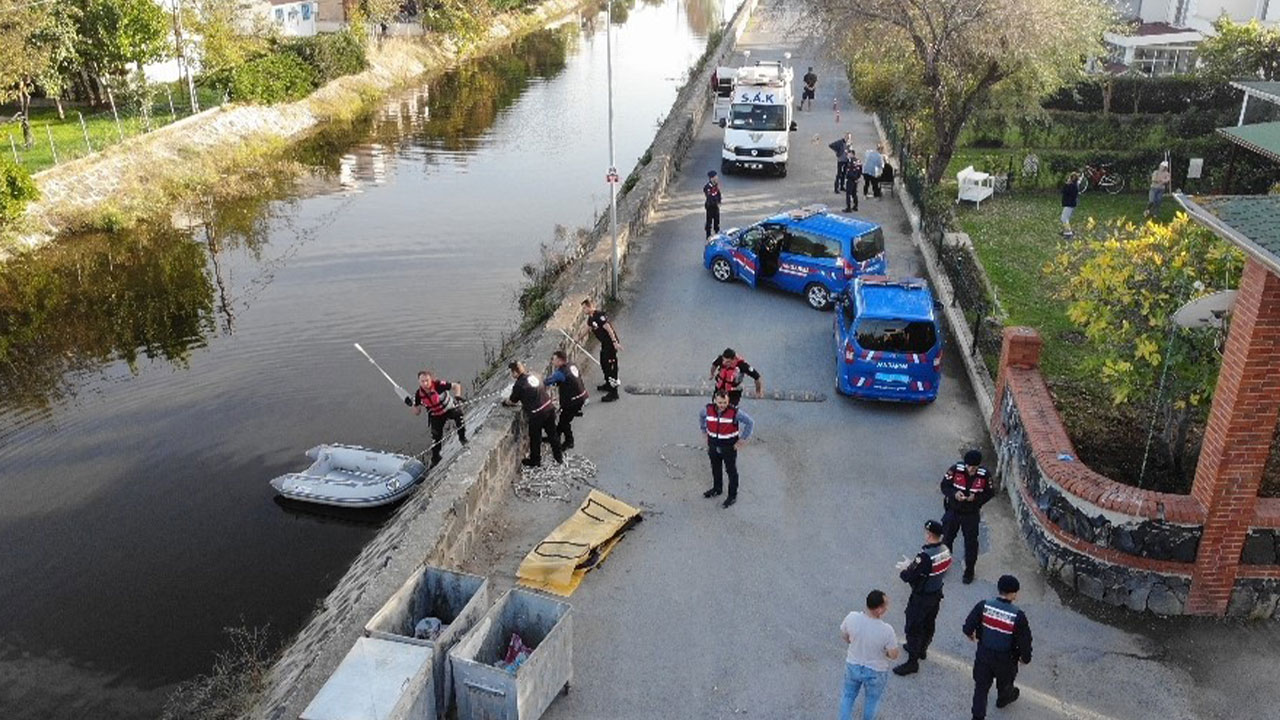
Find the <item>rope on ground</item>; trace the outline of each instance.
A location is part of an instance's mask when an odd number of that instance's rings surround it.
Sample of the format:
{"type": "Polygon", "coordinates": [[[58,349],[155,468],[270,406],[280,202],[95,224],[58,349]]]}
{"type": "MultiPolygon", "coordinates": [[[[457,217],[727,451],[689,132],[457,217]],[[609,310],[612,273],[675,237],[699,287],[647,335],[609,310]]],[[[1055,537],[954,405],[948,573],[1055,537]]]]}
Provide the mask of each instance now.
{"type": "Polygon", "coordinates": [[[574,491],[581,485],[596,487],[589,479],[596,477],[598,469],[590,460],[580,455],[565,455],[564,463],[545,462],[539,467],[523,467],[520,477],[513,481],[513,487],[516,498],[526,502],[532,502],[549,499],[565,502],[571,502],[574,491]]]}
{"type": "Polygon", "coordinates": [[[659,458],[663,462],[665,471],[669,479],[683,479],[685,476],[684,468],[669,459],[663,451],[667,448],[684,448],[693,450],[701,453],[706,450],[706,446],[701,446],[685,443],[664,443],[659,450],[659,458]]]}

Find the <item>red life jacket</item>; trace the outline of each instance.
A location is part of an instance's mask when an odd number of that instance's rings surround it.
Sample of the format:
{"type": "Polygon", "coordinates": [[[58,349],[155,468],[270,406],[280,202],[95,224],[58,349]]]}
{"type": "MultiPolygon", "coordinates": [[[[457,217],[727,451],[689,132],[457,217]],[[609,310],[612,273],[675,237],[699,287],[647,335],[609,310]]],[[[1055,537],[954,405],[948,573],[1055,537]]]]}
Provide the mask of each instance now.
{"type": "Polygon", "coordinates": [[[741,386],[743,374],[739,366],[742,361],[741,358],[736,358],[731,361],[726,360],[722,360],[721,366],[716,376],[715,386],[717,390],[728,391],[736,390],[741,386]]]}
{"type": "Polygon", "coordinates": [[[451,410],[454,405],[454,399],[451,391],[447,390],[443,393],[439,392],[434,386],[429,392],[419,388],[417,394],[420,404],[427,409],[429,415],[436,416],[442,416],[451,410]]]}
{"type": "Polygon", "coordinates": [[[710,438],[720,440],[732,440],[739,437],[739,425],[737,419],[737,409],[732,406],[727,407],[722,414],[713,403],[707,405],[706,414],[707,433],[710,438]]]}
{"type": "Polygon", "coordinates": [[[955,490],[974,494],[983,492],[988,489],[988,474],[985,468],[979,467],[971,478],[968,473],[966,465],[959,463],[951,471],[951,480],[955,490]]]}

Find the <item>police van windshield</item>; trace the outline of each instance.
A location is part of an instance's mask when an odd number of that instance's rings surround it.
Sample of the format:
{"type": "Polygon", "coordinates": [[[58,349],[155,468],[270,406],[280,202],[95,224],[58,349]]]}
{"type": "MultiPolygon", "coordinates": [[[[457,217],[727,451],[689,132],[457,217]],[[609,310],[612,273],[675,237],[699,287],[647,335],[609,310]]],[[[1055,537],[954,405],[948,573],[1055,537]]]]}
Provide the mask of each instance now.
{"type": "Polygon", "coordinates": [[[854,243],[853,252],[855,261],[862,262],[873,258],[884,252],[884,239],[882,229],[878,227],[871,231],[857,238],[854,243]]]}
{"type": "Polygon", "coordinates": [[[779,105],[733,104],[731,107],[730,126],[739,129],[774,131],[786,131],[786,106],[779,105]]]}
{"type": "Polygon", "coordinates": [[[933,322],[886,319],[864,318],[858,324],[856,332],[857,342],[862,349],[869,351],[881,351],[899,353],[925,353],[933,348],[937,340],[936,330],[933,322]]]}

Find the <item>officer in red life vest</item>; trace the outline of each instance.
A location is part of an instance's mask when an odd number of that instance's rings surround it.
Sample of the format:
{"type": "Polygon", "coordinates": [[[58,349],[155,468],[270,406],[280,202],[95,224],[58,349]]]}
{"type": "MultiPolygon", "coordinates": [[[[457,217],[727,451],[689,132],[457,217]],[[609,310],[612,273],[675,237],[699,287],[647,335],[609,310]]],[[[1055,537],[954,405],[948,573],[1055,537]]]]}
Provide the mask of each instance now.
{"type": "Polygon", "coordinates": [[[977,603],[967,617],[963,627],[964,634],[977,644],[973,672],[975,684],[972,708],[972,720],[985,720],[989,690],[994,679],[997,690],[996,708],[1003,708],[1017,700],[1021,691],[1014,685],[1018,669],[1018,663],[1029,664],[1032,654],[1032,638],[1028,620],[1024,612],[1014,604],[1020,587],[1019,581],[1012,575],[1003,575],[998,582],[999,597],[977,603]]]}
{"type": "Polygon", "coordinates": [[[718,389],[713,396],[713,402],[707,405],[700,415],[700,425],[706,436],[713,478],[713,487],[702,495],[706,498],[719,496],[723,493],[722,472],[728,472],[728,493],[722,507],[728,508],[735,503],[739,479],[736,464],[737,446],[747,441],[753,432],[754,423],[746,413],[730,404],[728,393],[718,389]]]}
{"type": "Polygon", "coordinates": [[[925,543],[919,553],[912,559],[905,559],[897,565],[901,579],[910,585],[911,592],[905,611],[906,618],[904,630],[908,659],[893,670],[900,677],[918,672],[918,662],[927,658],[927,649],[934,635],[936,618],[943,598],[943,578],[952,563],[949,549],[942,542],[943,527],[940,522],[930,519],[925,524],[925,543]]]}
{"type": "Polygon", "coordinates": [[[547,386],[556,386],[559,392],[559,420],[555,429],[557,436],[561,438],[562,450],[574,448],[574,438],[571,426],[573,419],[581,414],[581,410],[587,399],[588,393],[577,366],[570,362],[563,351],[557,350],[552,355],[551,362],[554,370],[546,381],[547,386]]]}
{"type": "Polygon", "coordinates": [[[971,450],[966,453],[962,462],[955,465],[946,472],[940,486],[944,499],[945,512],[942,520],[944,527],[943,542],[951,551],[957,534],[962,531],[964,536],[964,554],[965,568],[962,580],[964,584],[972,583],[977,555],[981,507],[995,495],[986,468],[981,466],[982,454],[977,450],[971,450]]]}
{"type": "Polygon", "coordinates": [[[555,432],[556,416],[550,393],[537,375],[529,373],[521,362],[511,362],[508,367],[514,381],[511,394],[503,403],[508,406],[522,405],[529,424],[529,457],[522,460],[522,464],[527,467],[539,467],[541,463],[541,445],[544,435],[551,446],[554,460],[558,463],[563,463],[562,447],[555,432]]]}
{"type": "Polygon", "coordinates": [[[430,467],[435,467],[440,461],[444,428],[448,421],[454,421],[459,441],[464,447],[467,443],[463,412],[455,400],[455,395],[462,396],[461,384],[436,379],[429,371],[424,370],[418,373],[419,386],[413,398],[405,398],[405,403],[412,408],[415,415],[420,415],[424,407],[428,413],[432,442],[432,457],[430,467]]]}
{"type": "Polygon", "coordinates": [[[742,395],[741,387],[744,376],[749,376],[754,379],[756,396],[763,397],[762,375],[731,348],[727,348],[712,361],[710,378],[715,382],[715,390],[727,392],[730,403],[734,408],[739,405],[742,395]]]}

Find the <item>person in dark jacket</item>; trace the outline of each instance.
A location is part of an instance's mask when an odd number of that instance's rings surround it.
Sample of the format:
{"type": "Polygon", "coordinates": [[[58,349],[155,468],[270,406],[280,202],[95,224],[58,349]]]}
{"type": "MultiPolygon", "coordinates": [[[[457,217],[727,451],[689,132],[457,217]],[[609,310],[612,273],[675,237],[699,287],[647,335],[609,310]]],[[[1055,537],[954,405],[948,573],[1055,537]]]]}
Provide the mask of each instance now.
{"type": "Polygon", "coordinates": [[[723,391],[727,393],[731,405],[735,407],[739,405],[743,392],[741,387],[744,377],[750,377],[754,380],[756,396],[763,397],[764,386],[761,373],[750,365],[745,359],[741,357],[731,348],[727,348],[714,359],[711,365],[711,372],[710,379],[714,381],[716,392],[723,391]]]}
{"type": "Polygon", "coordinates": [[[600,344],[599,361],[604,377],[604,381],[597,389],[607,393],[600,400],[606,403],[619,400],[618,355],[623,348],[616,331],[604,310],[595,308],[593,299],[588,297],[583,299],[581,304],[583,311],[587,316],[587,326],[600,344]]]}
{"type": "Polygon", "coordinates": [[[999,597],[977,603],[968,615],[963,626],[964,635],[977,644],[973,669],[973,677],[975,684],[972,706],[972,720],[985,720],[989,691],[994,680],[997,690],[996,708],[1003,708],[1016,701],[1021,693],[1014,684],[1018,670],[1018,664],[1029,664],[1032,657],[1032,637],[1027,615],[1014,604],[1021,586],[1015,576],[1003,575],[998,582],[999,597]]]}
{"type": "Polygon", "coordinates": [[[713,487],[703,493],[703,498],[718,497],[723,491],[723,474],[728,474],[728,494],[722,505],[725,509],[735,504],[739,480],[736,462],[738,446],[747,441],[753,433],[754,423],[748,414],[729,404],[728,393],[718,389],[713,396],[713,402],[704,407],[699,416],[700,426],[706,440],[713,478],[713,487]]]}
{"type": "Polygon", "coordinates": [[[1071,172],[1061,189],[1061,199],[1062,209],[1060,219],[1062,229],[1061,236],[1069,238],[1075,235],[1069,223],[1078,203],[1080,174],[1076,172],[1071,172]]]}
{"type": "Polygon", "coordinates": [[[718,178],[718,173],[713,170],[707,172],[708,182],[703,186],[705,217],[705,234],[709,239],[713,232],[720,233],[720,206],[722,198],[718,178]]]}
{"type": "Polygon", "coordinates": [[[906,618],[904,629],[908,659],[892,670],[900,677],[918,672],[918,662],[927,658],[927,650],[935,631],[936,619],[943,596],[943,586],[944,576],[952,563],[950,551],[942,542],[943,527],[941,523],[931,519],[925,523],[925,543],[917,555],[898,564],[901,579],[912,588],[905,612],[906,618]]]}
{"type": "Polygon", "coordinates": [[[572,430],[572,420],[579,415],[589,395],[578,367],[569,361],[565,352],[558,350],[553,353],[551,360],[553,371],[547,378],[546,383],[549,387],[558,387],[559,395],[559,421],[556,426],[556,435],[561,438],[562,450],[574,448],[574,438],[572,430]]]}
{"type": "Polygon", "coordinates": [[[834,192],[838,194],[844,192],[847,178],[850,159],[852,138],[851,133],[845,133],[843,137],[829,144],[829,148],[835,153],[837,164],[834,192]]]}
{"type": "Polygon", "coordinates": [[[859,210],[859,200],[857,179],[863,175],[863,166],[857,157],[855,150],[849,149],[849,163],[846,172],[846,180],[844,188],[846,205],[844,212],[853,212],[859,210]]]}
{"type": "Polygon", "coordinates": [[[508,367],[514,382],[510,396],[504,401],[504,405],[511,406],[521,405],[528,421],[529,445],[529,457],[521,461],[525,467],[539,467],[541,463],[541,445],[544,435],[551,446],[554,460],[558,463],[563,463],[562,447],[554,430],[556,419],[555,409],[549,392],[538,376],[530,373],[521,362],[511,362],[508,367]]]}
{"type": "Polygon", "coordinates": [[[940,486],[944,501],[945,512],[943,519],[944,530],[943,543],[952,551],[956,535],[962,531],[964,536],[964,552],[965,568],[962,581],[966,585],[973,581],[978,548],[978,540],[980,524],[980,509],[995,495],[986,467],[981,467],[982,455],[979,450],[970,450],[965,455],[962,462],[953,466],[945,473],[940,486]]]}

